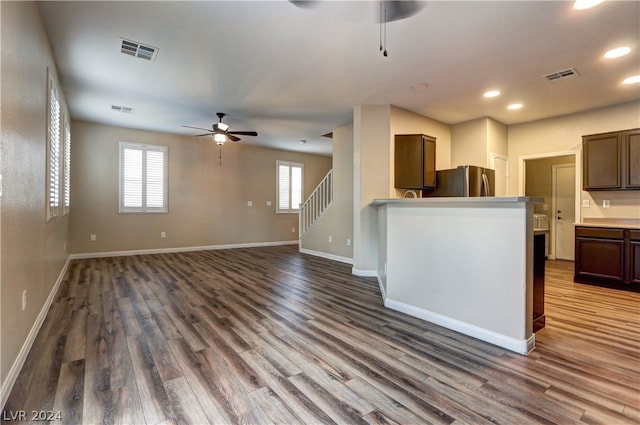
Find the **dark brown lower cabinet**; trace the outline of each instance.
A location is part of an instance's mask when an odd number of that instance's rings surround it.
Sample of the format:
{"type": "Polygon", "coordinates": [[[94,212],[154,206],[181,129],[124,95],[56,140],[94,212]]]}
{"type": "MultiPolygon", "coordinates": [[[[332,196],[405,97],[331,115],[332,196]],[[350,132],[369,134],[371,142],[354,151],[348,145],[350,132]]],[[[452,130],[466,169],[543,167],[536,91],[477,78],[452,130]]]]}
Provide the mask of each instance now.
{"type": "Polygon", "coordinates": [[[575,233],[575,265],[574,282],[591,283],[608,285],[612,284],[636,290],[640,289],[640,260],[640,231],[620,228],[598,227],[586,227],[576,226],[575,233]]]}
{"type": "Polygon", "coordinates": [[[534,248],[533,269],[534,269],[533,278],[533,333],[545,327],[544,300],[545,260],[546,262],[545,247],[545,233],[534,234],[534,248]]]}
{"type": "Polygon", "coordinates": [[[629,248],[628,252],[629,266],[629,279],[631,284],[640,285],[640,230],[629,230],[629,248]]]}

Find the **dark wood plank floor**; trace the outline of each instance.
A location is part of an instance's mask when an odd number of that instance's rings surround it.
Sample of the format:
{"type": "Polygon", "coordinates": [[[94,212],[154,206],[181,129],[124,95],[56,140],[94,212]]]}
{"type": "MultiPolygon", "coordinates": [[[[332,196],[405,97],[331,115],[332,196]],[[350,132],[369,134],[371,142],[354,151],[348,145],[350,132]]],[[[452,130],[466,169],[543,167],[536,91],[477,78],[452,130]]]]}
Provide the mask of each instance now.
{"type": "Polygon", "coordinates": [[[615,424],[640,423],[640,294],[572,283],[572,262],[548,262],[546,288],[547,327],[537,334],[537,348],[526,357],[384,308],[375,279],[353,277],[350,266],[297,253],[297,246],[288,246],[80,260],[73,261],[6,405],[3,419],[19,411],[59,411],[63,423],[145,424],[265,424],[324,423],[353,424],[477,424],[490,423],[513,424],[615,424]]]}

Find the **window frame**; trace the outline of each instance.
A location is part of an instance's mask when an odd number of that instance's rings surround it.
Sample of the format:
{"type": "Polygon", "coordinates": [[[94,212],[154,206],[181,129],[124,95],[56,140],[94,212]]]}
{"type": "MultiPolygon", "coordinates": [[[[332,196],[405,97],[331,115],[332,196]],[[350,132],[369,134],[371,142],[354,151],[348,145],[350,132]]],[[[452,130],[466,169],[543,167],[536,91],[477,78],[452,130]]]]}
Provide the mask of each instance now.
{"type": "Polygon", "coordinates": [[[54,80],[53,74],[47,69],[47,147],[46,193],[45,197],[46,213],[46,220],[47,222],[60,215],[61,181],[61,164],[62,114],[58,88],[54,80]],[[53,117],[55,113],[57,123],[53,123],[53,117]]]}
{"type": "Polygon", "coordinates": [[[119,141],[119,207],[119,214],[168,214],[168,146],[146,144],[124,141],[119,141]],[[126,149],[139,151],[142,153],[141,160],[141,198],[142,206],[125,206],[125,174],[124,176],[125,167],[124,154],[126,149]],[[147,171],[148,164],[147,159],[148,152],[161,152],[163,160],[163,168],[162,175],[163,185],[162,189],[163,205],[159,207],[148,206],[148,202],[147,193],[149,186],[147,171]]]}
{"type": "Polygon", "coordinates": [[[276,214],[298,214],[300,210],[300,206],[304,201],[304,163],[290,161],[276,160],[276,214]],[[280,194],[281,190],[280,183],[280,166],[286,166],[289,170],[288,197],[288,208],[281,208],[280,203],[281,198],[280,194]],[[292,204],[293,199],[292,170],[294,168],[300,168],[300,202],[295,208],[292,204]]]}

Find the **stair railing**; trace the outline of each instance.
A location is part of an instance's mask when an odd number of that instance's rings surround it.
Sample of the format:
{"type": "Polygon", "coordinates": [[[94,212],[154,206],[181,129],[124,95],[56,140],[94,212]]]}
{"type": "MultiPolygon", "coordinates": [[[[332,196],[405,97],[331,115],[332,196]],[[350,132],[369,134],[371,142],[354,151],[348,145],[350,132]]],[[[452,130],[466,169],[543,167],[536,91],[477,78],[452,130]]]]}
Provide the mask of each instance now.
{"type": "Polygon", "coordinates": [[[332,170],[329,171],[315,189],[305,202],[301,205],[299,215],[299,239],[302,239],[307,232],[316,224],[318,220],[326,211],[333,202],[333,183],[332,170]]]}

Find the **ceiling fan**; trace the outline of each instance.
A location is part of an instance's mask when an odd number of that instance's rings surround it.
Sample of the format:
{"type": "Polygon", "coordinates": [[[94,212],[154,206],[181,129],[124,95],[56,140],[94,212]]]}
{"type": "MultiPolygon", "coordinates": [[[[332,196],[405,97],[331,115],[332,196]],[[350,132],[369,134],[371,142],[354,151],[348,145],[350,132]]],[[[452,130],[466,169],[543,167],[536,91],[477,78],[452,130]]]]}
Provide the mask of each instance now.
{"type": "MultiPolygon", "coordinates": [[[[424,6],[426,2],[414,0],[380,0],[379,3],[381,11],[379,23],[391,22],[407,18],[412,16],[419,12],[424,6]]],[[[314,6],[319,0],[289,0],[290,3],[301,8],[309,8],[314,6]]]]}
{"type": "Polygon", "coordinates": [[[219,112],[216,114],[219,119],[219,123],[214,123],[211,130],[203,128],[184,125],[181,127],[183,127],[207,131],[208,133],[195,135],[195,137],[208,136],[213,136],[214,141],[221,146],[228,141],[237,142],[241,140],[237,135],[252,136],[256,136],[259,134],[254,131],[229,131],[230,126],[227,124],[222,122],[223,117],[227,114],[219,112]]]}
{"type": "MultiPolygon", "coordinates": [[[[380,26],[380,45],[379,49],[382,53],[384,57],[388,56],[386,45],[386,27],[388,22],[397,21],[408,18],[416,14],[426,5],[426,1],[414,0],[378,0],[379,18],[378,22],[380,26]]],[[[302,8],[309,8],[314,6],[320,0],[289,0],[289,2],[295,6],[302,8]]]]}

